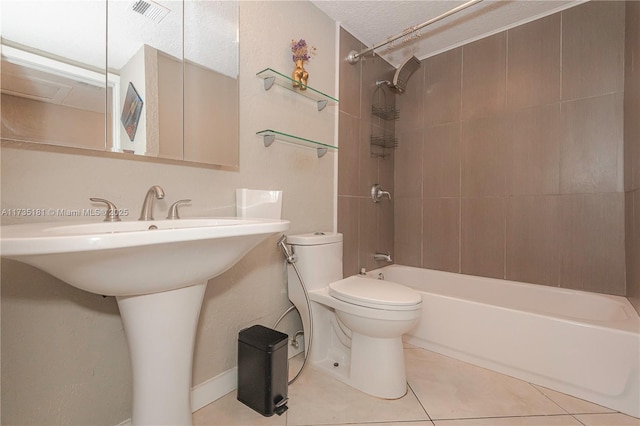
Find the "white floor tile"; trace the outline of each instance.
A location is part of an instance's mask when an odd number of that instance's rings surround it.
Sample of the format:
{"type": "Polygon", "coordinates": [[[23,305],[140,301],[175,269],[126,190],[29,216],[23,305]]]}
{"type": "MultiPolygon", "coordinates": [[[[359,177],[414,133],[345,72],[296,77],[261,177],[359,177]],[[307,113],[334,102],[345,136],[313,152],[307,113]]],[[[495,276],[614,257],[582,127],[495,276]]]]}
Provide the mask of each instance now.
{"type": "Polygon", "coordinates": [[[605,407],[565,394],[546,388],[536,385],[532,385],[535,387],[541,392],[556,403],[562,408],[571,414],[608,413],[616,411],[605,407]]]}
{"type": "Polygon", "coordinates": [[[383,423],[376,422],[364,423],[349,423],[348,426],[434,426],[433,422],[429,421],[411,421],[407,422],[403,422],[383,423]]]}
{"type": "Polygon", "coordinates": [[[586,426],[640,426],[640,419],[619,413],[608,413],[606,414],[595,414],[575,415],[576,418],[586,426]]]}
{"type": "MultiPolygon", "coordinates": [[[[263,426],[346,425],[355,426],[640,426],[640,420],[576,398],[418,348],[405,343],[406,366],[410,389],[403,398],[396,400],[384,400],[364,394],[308,365],[298,380],[289,387],[289,410],[281,416],[265,417],[236,400],[235,391],[194,413],[194,426],[263,426]]],[[[290,361],[290,378],[297,372],[302,362],[302,357],[296,357],[290,361]]]]}
{"type": "Polygon", "coordinates": [[[199,410],[193,414],[193,422],[195,426],[260,426],[264,425],[281,426],[286,426],[286,413],[281,416],[275,415],[268,417],[263,416],[237,400],[237,392],[233,391],[223,397],[199,410]]]}
{"type": "Polygon", "coordinates": [[[482,417],[528,416],[541,415],[566,414],[560,407],[543,395],[529,383],[428,351],[413,349],[405,350],[407,362],[407,372],[409,384],[432,419],[456,419],[482,417]]]}
{"type": "Polygon", "coordinates": [[[343,383],[316,369],[311,366],[306,369],[297,382],[289,387],[289,408],[287,422],[288,426],[332,424],[379,422],[393,422],[419,420],[430,420],[413,393],[409,391],[404,397],[396,400],[385,400],[370,396],[343,383]]]}
{"type": "Polygon", "coordinates": [[[576,419],[569,415],[561,415],[559,416],[545,416],[523,417],[512,417],[494,418],[474,419],[446,420],[434,420],[435,426],[583,426],[576,419]]]}

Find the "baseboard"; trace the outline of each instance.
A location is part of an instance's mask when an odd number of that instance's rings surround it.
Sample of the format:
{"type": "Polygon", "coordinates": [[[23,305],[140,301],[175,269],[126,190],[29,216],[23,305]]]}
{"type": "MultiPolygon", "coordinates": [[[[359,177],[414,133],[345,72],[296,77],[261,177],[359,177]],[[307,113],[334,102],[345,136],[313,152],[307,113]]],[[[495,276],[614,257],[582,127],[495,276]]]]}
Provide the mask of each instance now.
{"type": "MultiPolygon", "coordinates": [[[[191,397],[191,401],[192,413],[202,408],[229,393],[237,389],[237,367],[234,367],[192,388],[191,397]]],[[[303,338],[299,338],[300,346],[297,350],[291,347],[288,356],[290,358],[303,351],[304,346],[304,342],[303,338]]],[[[131,426],[131,419],[127,419],[116,426],[131,426]]]]}
{"type": "Polygon", "coordinates": [[[237,388],[237,367],[234,367],[192,388],[191,399],[192,412],[194,412],[218,399],[237,388]]]}

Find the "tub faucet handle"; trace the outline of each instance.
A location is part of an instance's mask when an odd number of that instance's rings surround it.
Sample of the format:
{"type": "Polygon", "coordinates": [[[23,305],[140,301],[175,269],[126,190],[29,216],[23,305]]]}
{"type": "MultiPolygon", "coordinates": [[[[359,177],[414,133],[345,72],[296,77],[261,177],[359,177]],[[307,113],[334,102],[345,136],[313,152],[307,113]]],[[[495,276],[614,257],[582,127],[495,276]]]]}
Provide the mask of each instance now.
{"type": "Polygon", "coordinates": [[[374,203],[376,203],[380,202],[383,197],[387,197],[390,201],[391,199],[391,195],[388,191],[384,191],[381,186],[380,184],[374,184],[371,189],[371,197],[374,203]]]}

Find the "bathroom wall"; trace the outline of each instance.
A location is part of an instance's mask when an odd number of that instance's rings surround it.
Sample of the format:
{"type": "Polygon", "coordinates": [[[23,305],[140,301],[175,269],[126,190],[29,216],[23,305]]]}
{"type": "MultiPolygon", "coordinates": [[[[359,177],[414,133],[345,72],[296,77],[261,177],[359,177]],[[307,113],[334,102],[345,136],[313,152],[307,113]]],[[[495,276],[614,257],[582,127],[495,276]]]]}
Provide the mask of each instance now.
{"type": "Polygon", "coordinates": [[[344,235],[344,265],[343,272],[345,276],[356,274],[362,268],[371,269],[384,266],[384,262],[375,261],[372,256],[377,252],[390,252],[393,258],[393,200],[384,199],[379,203],[374,203],[371,198],[371,187],[378,182],[383,188],[392,192],[394,186],[393,167],[394,163],[393,150],[385,157],[376,157],[371,155],[370,138],[372,131],[379,131],[382,124],[380,119],[372,117],[371,112],[372,102],[377,80],[391,80],[396,70],[380,57],[367,57],[353,65],[348,64],[344,58],[353,50],[360,51],[366,47],[345,30],[340,29],[340,38],[339,139],[338,176],[338,231],[344,235]]]}
{"type": "MultiPolygon", "coordinates": [[[[192,205],[181,208],[181,216],[234,216],[235,188],[284,189],[283,217],[291,221],[289,234],[334,229],[335,194],[334,183],[335,152],[318,159],[315,151],[277,142],[267,149],[255,132],[272,128],[335,144],[337,107],[318,112],[314,102],[276,86],[266,93],[256,72],[270,66],[287,74],[292,68],[289,46],[292,39],[304,38],[318,50],[307,67],[313,87],[336,96],[336,32],[334,23],[308,2],[244,2],[240,3],[240,170],[235,172],[195,167],[9,148],[2,148],[2,208],[53,208],[78,209],[94,207],[87,198],[94,196],[110,199],[119,207],[130,209],[128,220],[136,220],[145,192],[153,183],[163,186],[167,197],[156,204],[155,217],[164,217],[171,202],[184,198],[193,199],[192,205]]],[[[1,272],[2,371],[1,424],[116,425],[130,417],[131,375],[125,338],[115,298],[95,295],[74,288],[38,270],[13,261],[3,260],[1,272]]],[[[259,246],[232,269],[209,283],[200,319],[195,352],[193,382],[196,386],[236,366],[237,333],[240,329],[258,323],[271,326],[289,304],[286,293],[285,267],[274,236],[259,246]]],[[[293,314],[280,329],[291,334],[301,326],[293,314]]],[[[30,219],[3,216],[2,224],[23,223],[30,219]]],[[[47,217],[46,220],[69,220],[63,217],[47,217]]]]}
{"type": "Polygon", "coordinates": [[[625,85],[624,104],[624,147],[625,169],[625,211],[626,229],[625,233],[626,251],[627,295],[636,309],[640,314],[640,120],[637,119],[640,115],[640,2],[628,1],[626,5],[625,85]]]}
{"type": "MultiPolygon", "coordinates": [[[[625,296],[625,197],[623,181],[623,133],[625,3],[593,1],[505,31],[424,60],[421,67],[409,80],[407,93],[397,98],[401,113],[396,129],[401,144],[395,152],[395,262],[402,264],[625,296]]],[[[638,197],[637,187],[626,195],[638,197]]]]}

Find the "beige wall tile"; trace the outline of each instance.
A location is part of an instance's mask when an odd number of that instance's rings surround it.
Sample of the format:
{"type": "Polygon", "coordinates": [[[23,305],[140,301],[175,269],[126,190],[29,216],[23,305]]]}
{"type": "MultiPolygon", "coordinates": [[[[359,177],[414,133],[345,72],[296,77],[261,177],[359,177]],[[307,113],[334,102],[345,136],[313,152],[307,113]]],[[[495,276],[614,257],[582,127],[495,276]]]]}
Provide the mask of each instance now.
{"type": "Polygon", "coordinates": [[[463,196],[503,196],[506,192],[506,171],[508,167],[508,155],[506,139],[509,122],[502,117],[495,116],[488,118],[484,118],[467,122],[463,122],[461,140],[461,191],[463,196]]]}
{"type": "Polygon", "coordinates": [[[509,197],[507,205],[506,264],[506,278],[511,280],[557,286],[559,282],[560,255],[559,214],[557,196],[552,195],[546,196],[527,196],[509,197]]]}
{"type": "Polygon", "coordinates": [[[384,189],[392,192],[392,197],[395,197],[394,189],[394,180],[395,182],[394,174],[395,150],[390,150],[387,156],[378,158],[377,160],[378,176],[377,181],[384,189]]]}
{"type": "Polygon", "coordinates": [[[560,193],[608,192],[623,191],[623,93],[616,93],[562,104],[561,124],[562,128],[560,160],[560,193]]]}
{"type": "Polygon", "coordinates": [[[467,274],[498,278],[504,278],[505,262],[505,236],[506,202],[504,197],[487,197],[485,198],[463,198],[461,208],[461,272],[467,274]]]}
{"type": "Polygon", "coordinates": [[[460,195],[460,123],[453,123],[448,125],[427,128],[424,133],[422,154],[423,158],[423,197],[455,197],[460,195]]]}
{"type": "Polygon", "coordinates": [[[372,185],[378,182],[378,158],[372,155],[372,151],[371,142],[371,134],[379,135],[382,130],[378,125],[372,123],[370,118],[360,120],[360,134],[361,136],[358,157],[359,167],[359,181],[357,194],[360,196],[368,196],[372,185]]]}
{"type": "Polygon", "coordinates": [[[462,48],[458,48],[424,60],[423,65],[425,73],[424,102],[424,122],[426,126],[433,126],[460,121],[462,81],[462,48]]]}
{"type": "Polygon", "coordinates": [[[625,26],[626,30],[625,57],[625,97],[624,101],[625,117],[624,128],[625,148],[625,190],[631,190],[640,189],[640,120],[636,119],[640,116],[640,2],[628,1],[626,5],[626,21],[625,26]]]}
{"type": "MultiPolygon", "coordinates": [[[[640,91],[635,94],[629,92],[625,92],[624,105],[624,113],[625,117],[624,122],[624,188],[628,191],[640,188],[640,120],[636,119],[640,116],[640,91]]],[[[640,73],[636,78],[640,79],[640,73]]]]}
{"type": "Polygon", "coordinates": [[[519,108],[554,103],[560,101],[560,44],[561,14],[555,14],[515,28],[508,31],[507,105],[512,108],[519,108]]]}
{"type": "Polygon", "coordinates": [[[603,193],[597,194],[564,195],[559,198],[562,259],[560,281],[560,287],[624,295],[625,293],[624,208],[624,193],[603,193]]]}
{"type": "Polygon", "coordinates": [[[343,234],[343,276],[349,276],[359,272],[358,252],[359,228],[359,199],[355,197],[338,196],[338,224],[337,228],[339,232],[343,234]]]}
{"type": "Polygon", "coordinates": [[[626,294],[630,301],[640,314],[640,190],[635,191],[625,193],[625,243],[626,265],[626,294]]]}
{"type": "MultiPolygon", "coordinates": [[[[381,252],[389,252],[393,260],[395,261],[394,239],[394,201],[385,199],[380,203],[377,204],[377,208],[378,212],[377,217],[378,222],[377,227],[376,251],[381,252]]],[[[379,262],[378,266],[385,266],[387,262],[379,262]]]]}
{"type": "Polygon", "coordinates": [[[545,106],[523,109],[515,111],[511,114],[507,140],[509,159],[509,168],[507,172],[508,188],[509,194],[558,194],[560,182],[560,105],[557,103],[545,106]]]}
{"type": "Polygon", "coordinates": [[[460,272],[459,258],[460,254],[459,246],[460,228],[460,198],[424,198],[423,203],[423,238],[422,245],[423,249],[422,258],[423,267],[433,269],[455,272],[460,272]]]}
{"type": "MultiPolygon", "coordinates": [[[[375,180],[392,189],[394,214],[382,207],[377,215],[377,248],[382,250],[393,237],[395,262],[450,270],[459,256],[462,272],[501,277],[506,273],[509,278],[544,284],[584,288],[573,275],[581,262],[598,261],[614,276],[619,275],[620,263],[604,264],[596,240],[608,241],[623,231],[623,222],[602,225],[599,220],[599,203],[581,203],[589,227],[577,226],[568,216],[567,200],[556,195],[623,191],[625,165],[640,163],[626,148],[636,139],[628,128],[623,133],[623,109],[631,93],[624,99],[621,86],[616,81],[624,64],[596,65],[594,70],[567,65],[563,70],[565,81],[560,74],[561,42],[565,40],[585,44],[575,48],[592,58],[607,58],[621,46],[616,26],[620,19],[620,3],[600,2],[595,6],[583,5],[424,60],[421,68],[411,77],[410,90],[397,97],[401,118],[395,123],[399,145],[389,160],[370,159],[369,135],[382,121],[361,123],[358,197],[366,198],[375,180]],[[603,91],[602,87],[617,87],[618,92],[561,103],[560,86],[570,80],[578,94],[583,77],[591,82],[587,88],[603,91]],[[561,35],[562,30],[604,34],[606,50],[598,40],[594,45],[589,36],[574,40],[570,34],[561,35]],[[460,221],[460,246],[452,236],[454,221],[460,221]],[[570,29],[561,26],[562,14],[569,14],[570,29]],[[430,252],[433,240],[442,241],[438,252],[430,252]],[[455,203],[461,204],[461,217],[454,216],[455,203]],[[595,87],[600,74],[607,84],[595,87]],[[575,249],[573,244],[596,246],[575,249]],[[395,229],[384,228],[393,219],[395,229]]],[[[604,292],[620,292],[619,285],[593,280],[587,289],[604,292]]],[[[386,74],[379,63],[363,71],[364,84],[373,84],[377,73],[386,74]]],[[[627,178],[627,190],[635,188],[633,171],[627,178]]],[[[636,115],[633,103],[626,114],[636,115]]],[[[628,126],[640,121],[627,119],[628,126]]]]}
{"type": "Polygon", "coordinates": [[[624,148],[625,190],[630,191],[626,193],[625,204],[626,278],[626,287],[627,295],[636,310],[640,313],[640,120],[637,119],[640,115],[640,2],[628,1],[626,5],[625,24],[626,33],[625,46],[625,85],[624,112],[625,116],[624,127],[624,148]]]}
{"type": "Polygon", "coordinates": [[[402,94],[396,97],[397,105],[399,112],[399,118],[397,121],[397,126],[404,131],[422,129],[424,125],[424,91],[425,67],[421,66],[410,78],[407,86],[407,90],[402,94]]]}
{"type": "Polygon", "coordinates": [[[394,151],[395,163],[395,190],[396,198],[404,198],[409,197],[420,198],[422,194],[422,149],[423,131],[411,131],[398,134],[399,144],[398,148],[394,151]]]}
{"type": "Polygon", "coordinates": [[[343,112],[339,112],[339,135],[338,166],[338,195],[350,195],[354,196],[358,194],[359,180],[360,134],[360,120],[357,118],[343,112]]]}
{"type": "Polygon", "coordinates": [[[421,267],[422,223],[422,207],[420,198],[396,198],[394,202],[395,209],[394,214],[394,231],[395,263],[410,266],[421,267]]]}
{"type": "Polygon", "coordinates": [[[624,62],[624,2],[606,1],[592,1],[567,10],[562,13],[562,100],[571,100],[609,93],[622,91],[624,82],[623,66],[624,62]]]}
{"type": "Polygon", "coordinates": [[[494,115],[503,111],[506,103],[506,31],[480,40],[463,47],[462,96],[462,120],[467,120],[494,115]]]}
{"type": "MultiPolygon", "coordinates": [[[[360,117],[361,103],[361,91],[360,84],[361,82],[362,60],[353,65],[347,64],[339,67],[339,92],[338,96],[339,102],[339,110],[347,113],[356,117],[360,117]]],[[[340,29],[339,58],[345,58],[351,50],[361,51],[363,45],[347,31],[342,28],[340,29]]]]}
{"type": "MultiPolygon", "coordinates": [[[[359,206],[359,245],[358,249],[359,263],[359,268],[365,267],[367,270],[375,268],[379,266],[373,258],[378,249],[377,245],[378,241],[377,237],[378,233],[378,218],[379,208],[378,204],[373,202],[370,198],[358,198],[359,206]]],[[[389,201],[385,199],[384,201],[389,201]]]]}

